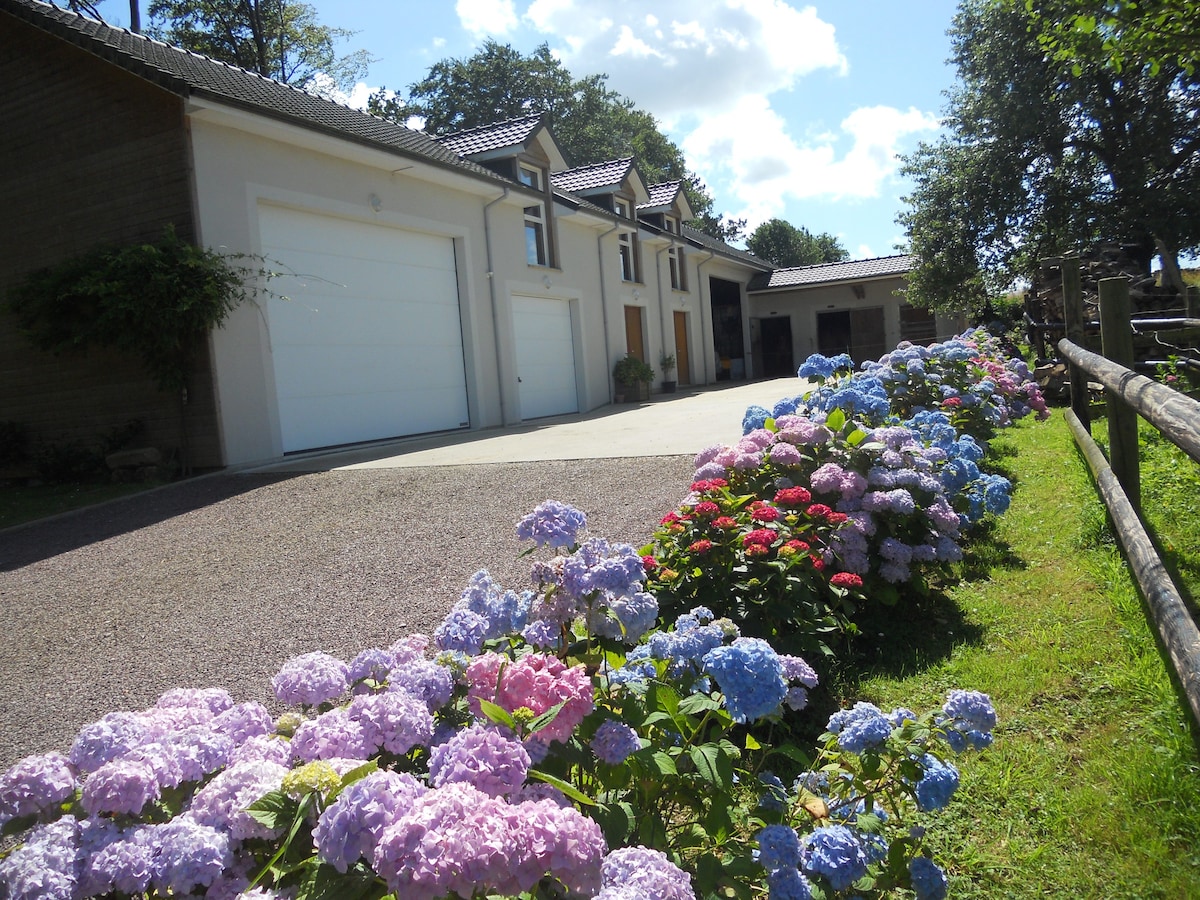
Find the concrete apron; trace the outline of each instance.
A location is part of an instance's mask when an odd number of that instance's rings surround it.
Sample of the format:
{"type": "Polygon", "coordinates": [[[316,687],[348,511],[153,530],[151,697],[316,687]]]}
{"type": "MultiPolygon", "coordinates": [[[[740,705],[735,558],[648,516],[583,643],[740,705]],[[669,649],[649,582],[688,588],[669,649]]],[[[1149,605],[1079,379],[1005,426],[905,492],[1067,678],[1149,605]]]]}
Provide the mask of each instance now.
{"type": "Polygon", "coordinates": [[[528,461],[692,455],[711,445],[735,443],[741,436],[741,422],[747,406],[757,404],[770,409],[780,398],[798,395],[807,385],[792,377],[755,382],[714,385],[672,394],[657,394],[649,402],[605,406],[592,412],[539,420],[511,427],[447,433],[295,456],[251,471],[260,472],[307,472],[339,470],[467,465],[528,461]]]}

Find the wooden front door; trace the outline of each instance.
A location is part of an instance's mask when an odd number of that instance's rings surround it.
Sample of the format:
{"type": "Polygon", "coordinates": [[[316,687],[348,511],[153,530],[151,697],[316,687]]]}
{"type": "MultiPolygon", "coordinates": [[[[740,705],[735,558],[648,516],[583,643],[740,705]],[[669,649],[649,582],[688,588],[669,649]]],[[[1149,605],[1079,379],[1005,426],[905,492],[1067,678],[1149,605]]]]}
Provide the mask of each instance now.
{"type": "Polygon", "coordinates": [[[687,313],[679,311],[674,311],[674,326],[676,353],[676,365],[677,381],[679,385],[691,385],[690,366],[687,327],[687,313]]]}
{"type": "Polygon", "coordinates": [[[627,349],[627,353],[644,362],[646,358],[642,324],[642,308],[635,306],[624,306],[627,349]]]}

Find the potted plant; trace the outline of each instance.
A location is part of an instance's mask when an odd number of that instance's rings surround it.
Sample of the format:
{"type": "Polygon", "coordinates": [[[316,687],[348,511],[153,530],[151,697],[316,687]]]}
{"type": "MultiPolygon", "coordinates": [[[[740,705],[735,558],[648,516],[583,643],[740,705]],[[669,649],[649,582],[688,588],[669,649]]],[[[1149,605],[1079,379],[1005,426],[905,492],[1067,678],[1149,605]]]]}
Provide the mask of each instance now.
{"type": "Polygon", "coordinates": [[[640,399],[643,392],[643,386],[647,386],[654,380],[655,372],[651,366],[631,354],[627,354],[614,365],[613,375],[617,390],[618,402],[628,401],[633,402],[640,399]]]}
{"type": "Polygon", "coordinates": [[[675,393],[677,381],[673,378],[676,365],[676,358],[674,354],[670,354],[664,353],[660,359],[660,365],[663,371],[663,377],[662,388],[664,393],[675,393]]]}

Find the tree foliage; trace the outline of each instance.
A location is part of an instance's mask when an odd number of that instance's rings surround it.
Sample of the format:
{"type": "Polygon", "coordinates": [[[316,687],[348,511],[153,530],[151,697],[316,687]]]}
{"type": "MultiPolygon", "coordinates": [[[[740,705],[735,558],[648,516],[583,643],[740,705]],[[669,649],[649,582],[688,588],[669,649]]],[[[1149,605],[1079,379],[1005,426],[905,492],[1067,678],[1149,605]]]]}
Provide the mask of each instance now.
{"type": "Polygon", "coordinates": [[[738,238],[745,223],[712,214],[713,199],[700,179],[690,171],[680,148],[664,135],[656,119],[607,85],[607,75],[601,74],[575,79],[544,43],[526,56],[511,46],[489,39],[469,58],[443,60],[433,65],[422,80],[410,86],[407,100],[384,88],[371,95],[368,108],[375,114],[402,123],[415,116],[424,120],[424,129],[432,134],[446,134],[532,114],[542,115],[571,164],[580,166],[633,155],[648,184],[681,179],[700,228],[724,241],[738,238]]]}
{"type": "Polygon", "coordinates": [[[356,51],[340,57],[335,51],[335,44],[353,34],[349,31],[319,24],[316,10],[311,4],[286,0],[151,0],[148,11],[150,19],[149,34],[153,37],[296,87],[320,90],[332,85],[347,91],[364,74],[371,60],[366,51],[356,51]]]}
{"type": "Polygon", "coordinates": [[[773,218],[758,226],[746,240],[746,247],[751,253],[780,267],[794,267],[844,261],[849,258],[849,253],[836,237],[827,233],[815,235],[802,226],[798,228],[781,219],[773,218]]]}
{"type": "Polygon", "coordinates": [[[964,0],[950,31],[958,81],[949,94],[943,138],[923,145],[906,159],[904,171],[916,185],[900,218],[917,261],[910,275],[909,301],[953,309],[975,309],[1017,278],[1031,276],[1041,257],[1073,252],[1102,240],[1137,246],[1147,261],[1156,248],[1169,259],[1200,244],[1200,125],[1200,83],[1175,61],[1116,69],[1104,47],[1105,36],[1097,32],[1069,59],[1046,52],[1042,18],[1031,13],[1024,0],[964,0]]]}

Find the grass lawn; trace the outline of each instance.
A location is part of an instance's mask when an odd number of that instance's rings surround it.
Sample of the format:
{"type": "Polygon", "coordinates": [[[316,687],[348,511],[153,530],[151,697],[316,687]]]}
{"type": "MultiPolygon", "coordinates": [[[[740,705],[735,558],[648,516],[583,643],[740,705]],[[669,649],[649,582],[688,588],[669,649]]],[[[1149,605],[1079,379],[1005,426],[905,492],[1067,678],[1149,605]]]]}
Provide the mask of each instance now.
{"type": "MultiPolygon", "coordinates": [[[[950,866],[950,897],[1200,898],[1200,760],[1186,717],[1149,627],[1136,589],[1105,522],[1104,510],[1058,409],[1046,423],[1024,422],[994,444],[1016,485],[1013,503],[970,562],[972,575],[949,593],[952,603],[924,611],[908,623],[892,622],[858,682],[846,687],[883,707],[937,705],[952,686],[990,693],[1000,718],[994,746],[982,754],[963,758],[960,795],[930,822],[935,849],[950,866]]],[[[1162,545],[1172,548],[1175,568],[1195,580],[1200,553],[1195,504],[1200,478],[1180,487],[1181,470],[1191,476],[1197,467],[1162,455],[1160,441],[1152,443],[1143,465],[1146,504],[1162,545]]]]}
{"type": "Polygon", "coordinates": [[[146,490],[155,487],[156,483],[130,483],[124,484],[97,483],[89,484],[0,485],[0,529],[146,490]]]}

